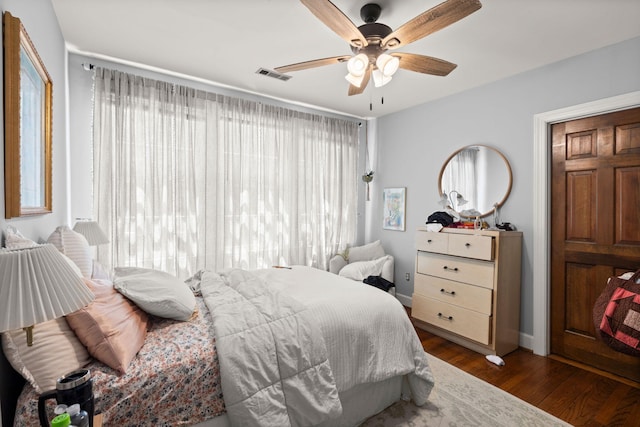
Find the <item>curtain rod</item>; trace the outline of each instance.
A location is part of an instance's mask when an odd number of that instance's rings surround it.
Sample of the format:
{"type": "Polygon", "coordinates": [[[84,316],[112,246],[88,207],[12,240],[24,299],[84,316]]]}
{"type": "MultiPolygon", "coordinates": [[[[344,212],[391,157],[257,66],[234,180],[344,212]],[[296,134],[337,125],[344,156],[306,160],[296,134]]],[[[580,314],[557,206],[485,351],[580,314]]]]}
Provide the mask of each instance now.
{"type": "Polygon", "coordinates": [[[82,66],[85,71],[89,71],[94,69],[94,65],[90,63],[82,63],[82,66]]]}

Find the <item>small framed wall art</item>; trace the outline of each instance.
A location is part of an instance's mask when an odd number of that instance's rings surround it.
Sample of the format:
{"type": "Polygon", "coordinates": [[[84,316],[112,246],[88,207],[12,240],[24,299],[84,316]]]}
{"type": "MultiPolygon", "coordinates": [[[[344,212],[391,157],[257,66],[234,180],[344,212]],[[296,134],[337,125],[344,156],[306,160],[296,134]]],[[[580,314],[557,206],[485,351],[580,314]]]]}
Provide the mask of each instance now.
{"type": "Polygon", "coordinates": [[[405,219],[406,197],[406,187],[402,187],[400,188],[385,188],[383,192],[383,229],[399,231],[405,231],[405,219]]]}

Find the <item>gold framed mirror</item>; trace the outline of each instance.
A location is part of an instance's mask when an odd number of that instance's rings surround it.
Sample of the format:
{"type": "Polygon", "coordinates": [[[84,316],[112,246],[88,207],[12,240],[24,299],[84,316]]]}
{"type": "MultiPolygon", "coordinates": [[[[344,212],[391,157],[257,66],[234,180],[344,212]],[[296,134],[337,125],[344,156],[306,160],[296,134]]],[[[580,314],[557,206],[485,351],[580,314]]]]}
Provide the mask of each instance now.
{"type": "Polygon", "coordinates": [[[4,116],[5,138],[5,217],[9,219],[15,217],[50,213],[52,209],[52,97],[53,83],[41,59],[20,20],[6,11],[3,16],[4,60],[4,116]]]}
{"type": "Polygon", "coordinates": [[[512,185],[512,172],[509,162],[501,152],[490,146],[478,144],[463,147],[451,154],[443,164],[438,177],[438,191],[442,198],[446,197],[451,208],[464,218],[485,217],[492,213],[495,207],[499,207],[503,205],[509,196],[512,185]]]}

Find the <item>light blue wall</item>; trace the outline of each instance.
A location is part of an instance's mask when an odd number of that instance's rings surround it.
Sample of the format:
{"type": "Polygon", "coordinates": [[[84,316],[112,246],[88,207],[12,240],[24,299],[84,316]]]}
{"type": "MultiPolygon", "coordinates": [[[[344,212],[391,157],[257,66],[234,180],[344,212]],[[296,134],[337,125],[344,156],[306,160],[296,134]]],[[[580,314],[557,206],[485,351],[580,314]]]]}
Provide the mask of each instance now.
{"type": "MultiPolygon", "coordinates": [[[[52,214],[4,220],[4,173],[0,178],[0,230],[4,231],[7,225],[13,225],[25,235],[35,240],[46,239],[56,226],[68,223],[67,170],[67,145],[66,106],[67,101],[66,68],[67,61],[65,43],[50,0],[0,0],[0,8],[3,12],[7,11],[21,20],[38,52],[53,82],[53,131],[52,154],[53,158],[52,179],[52,200],[53,210],[52,214]]],[[[0,163],[4,166],[4,138],[2,138],[2,150],[0,150],[0,163]]],[[[0,120],[1,131],[4,136],[4,121],[0,120]]],[[[0,84],[0,91],[4,90],[0,84]]],[[[0,110],[4,105],[0,103],[0,110]]]]}
{"type": "Polygon", "coordinates": [[[511,194],[501,212],[502,221],[513,223],[524,234],[523,255],[521,332],[531,335],[533,331],[532,236],[533,216],[533,118],[535,114],[640,90],[640,37],[566,60],[378,119],[378,157],[371,211],[371,221],[367,225],[372,240],[381,239],[385,247],[396,259],[396,283],[398,293],[411,297],[413,290],[413,275],[415,259],[414,238],[416,228],[424,223],[429,214],[440,209],[438,204],[437,179],[442,164],[454,150],[469,144],[485,144],[495,147],[507,157],[513,170],[513,186],[511,194]],[[386,187],[407,187],[407,232],[382,230],[381,190],[386,187]],[[412,275],[408,283],[404,278],[406,271],[412,275]]]}

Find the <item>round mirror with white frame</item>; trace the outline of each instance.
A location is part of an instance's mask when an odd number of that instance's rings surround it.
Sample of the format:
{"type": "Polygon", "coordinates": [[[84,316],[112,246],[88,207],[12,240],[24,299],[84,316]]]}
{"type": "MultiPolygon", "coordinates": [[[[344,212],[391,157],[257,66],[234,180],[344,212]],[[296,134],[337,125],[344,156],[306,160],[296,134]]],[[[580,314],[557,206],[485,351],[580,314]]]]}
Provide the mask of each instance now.
{"type": "Polygon", "coordinates": [[[509,162],[501,152],[489,146],[477,144],[463,147],[453,153],[444,163],[438,176],[438,191],[443,201],[443,205],[448,206],[464,218],[485,217],[492,213],[496,207],[502,206],[510,194],[512,183],[512,172],[509,162]]]}

